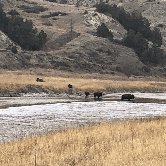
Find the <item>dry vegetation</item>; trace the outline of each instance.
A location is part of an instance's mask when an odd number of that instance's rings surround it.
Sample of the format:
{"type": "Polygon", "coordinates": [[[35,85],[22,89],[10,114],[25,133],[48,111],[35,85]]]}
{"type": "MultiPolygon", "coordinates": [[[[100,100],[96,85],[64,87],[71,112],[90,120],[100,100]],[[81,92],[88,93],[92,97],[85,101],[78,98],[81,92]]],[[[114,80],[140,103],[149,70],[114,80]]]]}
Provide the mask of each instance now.
{"type": "Polygon", "coordinates": [[[24,166],[22,165],[30,166],[34,165],[38,166],[45,165],[43,166],[68,165],[75,165],[90,166],[95,165],[99,166],[124,165],[154,165],[152,166],[165,165],[166,163],[166,119],[162,118],[158,118],[154,119],[142,120],[122,122],[117,122],[110,124],[100,124],[93,126],[80,127],[75,129],[68,129],[64,131],[60,131],[56,133],[38,137],[34,137],[23,139],[10,143],[4,143],[0,145],[0,164],[4,166],[24,166]]]}
{"type": "Polygon", "coordinates": [[[144,79],[132,78],[132,79],[125,76],[119,75],[111,75],[89,74],[81,74],[69,73],[60,71],[41,69],[36,70],[18,71],[9,71],[1,70],[0,75],[0,80],[1,92],[14,92],[18,93],[23,92],[28,92],[29,90],[32,92],[37,92],[44,91],[49,93],[56,92],[62,92],[66,91],[68,87],[67,86],[69,83],[73,85],[73,91],[77,92],[92,91],[90,92],[99,90],[104,91],[118,92],[127,91],[135,91],[148,92],[165,91],[166,89],[166,80],[150,79],[144,79]],[[42,78],[45,82],[36,82],[36,77],[42,78]],[[30,90],[33,89],[33,91],[30,90]]]}

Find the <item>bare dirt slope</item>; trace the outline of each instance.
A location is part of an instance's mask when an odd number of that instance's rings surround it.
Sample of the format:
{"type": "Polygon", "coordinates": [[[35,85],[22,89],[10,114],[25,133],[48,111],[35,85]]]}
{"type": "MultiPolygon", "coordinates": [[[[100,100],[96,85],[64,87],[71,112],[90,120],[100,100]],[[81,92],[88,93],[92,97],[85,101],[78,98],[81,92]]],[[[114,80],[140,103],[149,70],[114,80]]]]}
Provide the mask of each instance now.
{"type": "MultiPolygon", "coordinates": [[[[47,34],[48,38],[47,42],[41,51],[36,52],[24,51],[19,48],[18,54],[13,54],[10,49],[11,41],[2,32],[0,46],[0,68],[10,69],[18,69],[40,67],[42,68],[71,71],[81,73],[104,73],[102,74],[111,73],[115,74],[121,72],[129,76],[132,75],[139,75],[148,76],[153,75],[164,76],[165,71],[163,67],[158,68],[150,68],[146,66],[141,62],[139,60],[132,49],[123,46],[103,38],[97,37],[95,33],[98,26],[99,25],[104,22],[113,33],[115,39],[122,40],[126,33],[126,30],[115,20],[110,16],[106,16],[96,12],[94,7],[90,7],[87,5],[77,7],[72,2],[72,5],[66,4],[61,4],[40,0],[0,0],[4,5],[4,10],[6,13],[13,9],[17,10],[22,18],[33,20],[34,26],[40,30],[43,29],[47,34]],[[48,9],[46,11],[37,13],[31,13],[25,12],[25,6],[36,9],[37,6],[41,6],[48,9]],[[67,15],[60,14],[57,16],[51,17],[47,17],[50,13],[57,12],[66,13],[67,15]],[[4,43],[2,39],[2,36],[6,38],[4,43]]],[[[126,4],[133,4],[125,1],[123,5],[128,11],[135,8],[145,13],[143,14],[148,17],[146,12],[151,7],[147,3],[142,10],[141,4],[133,1],[134,6],[128,5],[126,4]]]]}

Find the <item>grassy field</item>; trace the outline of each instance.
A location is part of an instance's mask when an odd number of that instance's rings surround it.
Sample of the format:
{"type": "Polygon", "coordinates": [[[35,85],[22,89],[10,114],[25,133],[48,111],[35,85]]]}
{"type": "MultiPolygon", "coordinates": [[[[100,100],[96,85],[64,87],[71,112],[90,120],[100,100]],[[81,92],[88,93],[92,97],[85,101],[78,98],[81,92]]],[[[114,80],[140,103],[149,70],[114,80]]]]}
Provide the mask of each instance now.
{"type": "Polygon", "coordinates": [[[99,90],[104,91],[118,92],[123,91],[140,91],[145,92],[166,91],[166,80],[161,79],[129,78],[123,75],[110,75],[88,74],[78,74],[66,72],[51,70],[38,69],[34,70],[20,71],[12,71],[0,70],[0,92],[13,92],[17,93],[30,91],[33,92],[38,92],[42,91],[50,93],[53,92],[62,92],[67,91],[68,87],[67,88],[68,83],[73,85],[73,91],[78,92],[90,91],[91,92],[99,90]],[[46,82],[36,82],[36,77],[42,78],[46,82]]]}
{"type": "MultiPolygon", "coordinates": [[[[158,118],[154,119],[140,120],[121,122],[117,122],[110,124],[101,124],[68,129],[64,131],[58,131],[57,133],[47,134],[43,136],[26,138],[13,142],[0,144],[0,165],[5,166],[72,166],[76,165],[83,166],[94,166],[129,165],[133,166],[141,165],[145,166],[150,165],[156,166],[161,165],[166,165],[166,118],[158,118]]],[[[92,91],[98,91],[96,90],[117,92],[122,91],[141,91],[145,92],[166,91],[166,80],[153,78],[129,78],[123,75],[110,75],[88,74],[78,74],[63,72],[61,71],[38,69],[33,70],[17,71],[0,70],[0,88],[1,92],[28,92],[29,87],[36,89],[36,93],[42,89],[47,92],[58,92],[67,91],[69,83],[73,85],[73,90],[77,92],[84,92],[85,90],[92,91]],[[46,82],[36,82],[37,77],[41,78],[46,82]]]]}
{"type": "Polygon", "coordinates": [[[69,129],[48,135],[23,139],[10,143],[4,143],[0,145],[0,165],[5,166],[72,166],[76,165],[81,166],[111,166],[115,165],[122,166],[122,165],[126,166],[135,166],[139,165],[145,166],[149,165],[158,166],[166,165],[166,119],[162,118],[158,118],[154,119],[140,120],[121,122],[117,122],[110,124],[100,124],[92,126],[87,126],[81,127],[74,129],[69,129]]]}

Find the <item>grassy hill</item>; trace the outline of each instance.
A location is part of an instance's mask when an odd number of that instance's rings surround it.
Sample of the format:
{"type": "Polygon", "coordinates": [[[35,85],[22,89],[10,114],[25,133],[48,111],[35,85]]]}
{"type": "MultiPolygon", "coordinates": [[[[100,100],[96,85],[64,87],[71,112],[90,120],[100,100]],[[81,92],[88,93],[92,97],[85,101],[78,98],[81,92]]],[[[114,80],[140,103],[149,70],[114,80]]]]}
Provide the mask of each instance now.
{"type": "MultiPolygon", "coordinates": [[[[104,22],[113,34],[114,39],[121,41],[123,39],[127,32],[119,22],[110,16],[99,13],[95,11],[95,7],[88,7],[82,6],[76,7],[76,5],[62,4],[46,1],[33,1],[31,0],[27,1],[15,0],[2,1],[4,6],[3,8],[7,15],[7,16],[11,16],[7,13],[14,9],[25,19],[32,20],[34,25],[39,31],[42,30],[47,34],[47,41],[41,50],[33,52],[31,51],[25,51],[18,48],[18,53],[14,54],[6,43],[1,44],[1,55],[0,57],[1,61],[0,68],[6,68],[10,70],[34,68],[37,67],[49,69],[61,70],[74,72],[91,73],[101,73],[105,74],[120,72],[128,76],[134,75],[153,76],[156,72],[158,76],[164,76],[164,62],[156,68],[151,68],[154,66],[148,66],[142,63],[132,49],[127,47],[122,46],[122,45],[100,37],[97,37],[96,32],[98,26],[104,22]]],[[[145,9],[150,10],[147,3],[145,9]]],[[[136,4],[137,5],[141,12],[140,4],[136,4]]],[[[123,6],[127,6],[125,2],[123,6]]]]}

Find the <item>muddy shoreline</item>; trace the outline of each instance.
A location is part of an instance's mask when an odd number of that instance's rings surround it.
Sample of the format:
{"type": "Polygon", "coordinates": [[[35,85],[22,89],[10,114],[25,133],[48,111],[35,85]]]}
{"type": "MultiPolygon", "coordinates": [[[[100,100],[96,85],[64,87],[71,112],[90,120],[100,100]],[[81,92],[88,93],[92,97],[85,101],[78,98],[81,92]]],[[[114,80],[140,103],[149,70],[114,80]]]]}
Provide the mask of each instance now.
{"type": "MultiPolygon", "coordinates": [[[[38,105],[49,104],[62,103],[79,102],[108,101],[121,101],[121,95],[126,93],[121,93],[104,92],[102,97],[98,98],[94,98],[94,97],[93,93],[89,93],[91,94],[87,97],[82,93],[62,93],[48,94],[43,92],[41,93],[24,93],[14,94],[12,97],[9,93],[2,95],[4,96],[0,95],[0,109],[3,109],[11,107],[18,107],[25,106],[38,105]]],[[[165,92],[151,93],[146,93],[134,92],[136,93],[125,92],[127,93],[134,94],[135,98],[134,100],[129,101],[127,102],[140,103],[166,103],[166,94],[165,92]],[[155,94],[155,97],[152,97],[151,94],[155,94]],[[163,96],[162,98],[160,97],[163,96]]]]}

